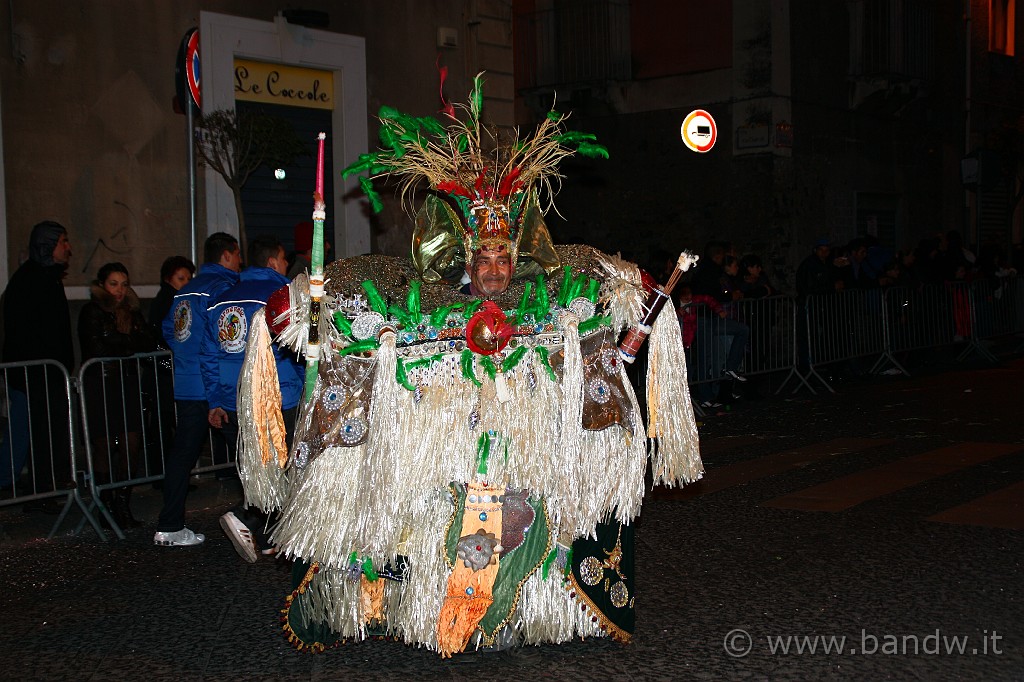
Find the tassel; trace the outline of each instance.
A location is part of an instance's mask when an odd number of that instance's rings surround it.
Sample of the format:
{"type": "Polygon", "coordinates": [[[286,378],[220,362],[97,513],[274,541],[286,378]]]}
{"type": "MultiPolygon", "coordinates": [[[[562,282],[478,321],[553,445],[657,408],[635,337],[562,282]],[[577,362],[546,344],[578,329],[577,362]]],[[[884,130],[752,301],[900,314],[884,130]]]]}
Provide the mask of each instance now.
{"type": "Polygon", "coordinates": [[[253,316],[238,386],[238,424],[239,432],[237,461],[246,503],[268,512],[281,507],[285,497],[287,480],[284,470],[288,455],[285,437],[285,427],[281,409],[281,395],[275,358],[264,313],[261,307],[253,316]]]}
{"type": "Polygon", "coordinates": [[[699,480],[704,470],[699,451],[699,441],[688,386],[684,351],[679,325],[674,309],[666,305],[656,320],[650,339],[647,385],[648,415],[648,437],[652,440],[650,455],[654,484],[662,484],[670,488],[699,480]]]}

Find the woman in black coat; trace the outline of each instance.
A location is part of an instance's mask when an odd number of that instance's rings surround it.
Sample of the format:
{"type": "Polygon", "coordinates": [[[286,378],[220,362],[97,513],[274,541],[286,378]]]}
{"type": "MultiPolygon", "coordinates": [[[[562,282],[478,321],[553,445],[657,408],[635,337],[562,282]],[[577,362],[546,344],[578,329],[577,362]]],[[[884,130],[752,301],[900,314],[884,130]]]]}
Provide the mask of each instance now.
{"type": "MultiPolygon", "coordinates": [[[[139,477],[142,448],[141,436],[143,413],[143,378],[140,363],[130,360],[93,363],[83,376],[81,390],[85,401],[94,472],[99,484],[139,477]]],[[[157,340],[140,311],[139,300],[130,286],[128,272],[123,264],[114,261],[101,267],[91,289],[91,301],[84,306],[79,317],[78,330],[83,365],[92,358],[126,358],[135,354],[157,349],[157,340]]],[[[133,527],[140,525],[133,517],[129,506],[131,488],[123,487],[103,496],[119,525],[133,527]]]]}

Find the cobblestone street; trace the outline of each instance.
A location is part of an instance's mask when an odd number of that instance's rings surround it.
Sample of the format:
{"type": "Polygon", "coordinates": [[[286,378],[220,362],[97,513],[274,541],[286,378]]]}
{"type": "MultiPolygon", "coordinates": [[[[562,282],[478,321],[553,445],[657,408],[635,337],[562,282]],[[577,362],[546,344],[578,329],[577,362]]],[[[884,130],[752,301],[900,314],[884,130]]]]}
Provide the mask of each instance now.
{"type": "MultiPolygon", "coordinates": [[[[239,488],[203,477],[190,497],[189,526],[209,536],[204,546],[183,549],[155,547],[150,543],[160,500],[157,490],[139,490],[135,504],[150,526],[129,532],[127,541],[100,543],[91,531],[42,540],[54,518],[9,507],[0,511],[4,534],[0,557],[6,625],[0,638],[0,661],[5,679],[288,680],[512,679],[713,680],[913,679],[1024,680],[1024,508],[1024,431],[1021,427],[1024,360],[1017,358],[998,366],[952,366],[911,378],[881,377],[836,383],[838,394],[778,396],[738,403],[731,412],[708,417],[701,429],[706,479],[686,489],[649,491],[638,529],[637,633],[629,646],[598,640],[483,654],[462,654],[449,661],[394,641],[365,641],[314,655],[295,652],[282,636],[277,614],[290,585],[289,564],[278,559],[243,564],[218,528],[217,517],[238,500],[239,488]]],[[[62,531],[78,522],[74,512],[62,531]]]]}

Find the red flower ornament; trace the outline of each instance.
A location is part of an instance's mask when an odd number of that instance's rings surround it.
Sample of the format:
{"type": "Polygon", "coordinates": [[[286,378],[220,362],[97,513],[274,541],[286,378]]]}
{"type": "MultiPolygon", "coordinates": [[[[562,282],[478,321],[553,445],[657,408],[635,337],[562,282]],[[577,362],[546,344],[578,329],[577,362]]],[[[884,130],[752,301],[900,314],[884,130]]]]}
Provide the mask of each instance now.
{"type": "Polygon", "coordinates": [[[488,300],[483,303],[474,315],[470,319],[466,327],[466,337],[467,345],[473,352],[484,355],[491,355],[503,349],[508,343],[513,334],[514,329],[508,322],[506,316],[497,304],[488,300]]]}

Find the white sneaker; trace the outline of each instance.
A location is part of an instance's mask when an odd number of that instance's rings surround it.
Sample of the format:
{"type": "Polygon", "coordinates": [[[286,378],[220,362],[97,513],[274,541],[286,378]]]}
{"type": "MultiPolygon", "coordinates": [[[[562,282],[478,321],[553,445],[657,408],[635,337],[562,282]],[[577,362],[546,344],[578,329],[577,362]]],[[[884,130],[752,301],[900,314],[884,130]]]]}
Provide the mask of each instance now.
{"type": "Polygon", "coordinates": [[[175,532],[156,532],[153,539],[155,545],[164,546],[192,546],[202,544],[205,539],[205,535],[195,533],[187,527],[175,532]]]}
{"type": "Polygon", "coordinates": [[[224,532],[233,545],[236,551],[242,559],[250,563],[256,563],[258,557],[251,531],[230,511],[220,517],[219,522],[224,532]]]}

